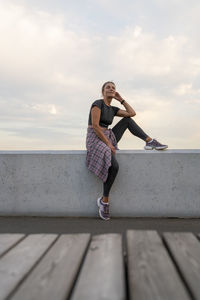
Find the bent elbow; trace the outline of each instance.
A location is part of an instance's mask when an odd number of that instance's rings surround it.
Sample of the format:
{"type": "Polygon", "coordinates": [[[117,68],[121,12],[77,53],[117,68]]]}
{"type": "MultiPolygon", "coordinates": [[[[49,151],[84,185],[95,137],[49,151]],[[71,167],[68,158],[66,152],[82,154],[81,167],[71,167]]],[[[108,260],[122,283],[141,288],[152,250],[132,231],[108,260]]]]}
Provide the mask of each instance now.
{"type": "Polygon", "coordinates": [[[133,114],[131,114],[130,117],[133,117],[137,114],[135,113],[133,114]]]}

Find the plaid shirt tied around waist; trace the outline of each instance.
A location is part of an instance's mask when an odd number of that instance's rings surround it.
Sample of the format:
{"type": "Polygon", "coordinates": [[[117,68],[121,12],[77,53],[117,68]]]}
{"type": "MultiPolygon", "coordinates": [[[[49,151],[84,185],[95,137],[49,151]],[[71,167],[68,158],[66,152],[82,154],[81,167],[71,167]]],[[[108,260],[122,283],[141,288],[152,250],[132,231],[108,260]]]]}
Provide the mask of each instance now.
{"type": "MultiPolygon", "coordinates": [[[[87,151],[86,160],[86,164],[89,170],[91,171],[101,179],[102,179],[104,183],[107,179],[108,175],[108,170],[111,165],[111,150],[97,135],[95,131],[92,127],[88,127],[87,129],[86,146],[87,151]]],[[[107,130],[103,131],[105,135],[109,140],[115,148],[117,150],[119,150],[116,138],[112,130],[113,129],[105,129],[107,130]]]]}

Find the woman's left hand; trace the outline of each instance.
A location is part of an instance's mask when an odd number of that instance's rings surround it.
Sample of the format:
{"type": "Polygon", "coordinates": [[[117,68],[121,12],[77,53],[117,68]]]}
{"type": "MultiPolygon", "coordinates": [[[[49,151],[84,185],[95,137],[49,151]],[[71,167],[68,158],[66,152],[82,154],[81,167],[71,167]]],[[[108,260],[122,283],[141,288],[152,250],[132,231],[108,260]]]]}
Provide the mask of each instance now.
{"type": "Polygon", "coordinates": [[[115,92],[115,94],[114,99],[118,100],[120,103],[123,99],[119,93],[117,92],[115,92]]]}

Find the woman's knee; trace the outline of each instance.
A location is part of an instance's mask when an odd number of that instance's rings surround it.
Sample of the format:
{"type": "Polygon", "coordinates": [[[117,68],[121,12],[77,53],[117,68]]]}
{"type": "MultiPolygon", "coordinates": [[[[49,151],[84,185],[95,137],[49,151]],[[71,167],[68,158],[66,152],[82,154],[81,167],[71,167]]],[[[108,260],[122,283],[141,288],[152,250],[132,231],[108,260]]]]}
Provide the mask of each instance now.
{"type": "Polygon", "coordinates": [[[123,122],[128,123],[135,123],[135,121],[130,117],[125,117],[121,120],[123,120],[123,122]]]}
{"type": "Polygon", "coordinates": [[[125,122],[129,122],[131,118],[132,117],[124,117],[121,119],[125,122]]]}
{"type": "Polygon", "coordinates": [[[130,117],[126,117],[128,123],[131,124],[136,124],[136,122],[130,117]]]}

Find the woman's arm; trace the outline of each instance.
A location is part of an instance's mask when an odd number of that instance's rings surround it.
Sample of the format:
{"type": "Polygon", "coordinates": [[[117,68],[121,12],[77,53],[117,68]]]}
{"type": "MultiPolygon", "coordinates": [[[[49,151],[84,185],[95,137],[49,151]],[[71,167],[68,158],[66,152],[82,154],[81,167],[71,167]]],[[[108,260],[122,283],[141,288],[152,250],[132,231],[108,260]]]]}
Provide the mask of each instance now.
{"type": "Polygon", "coordinates": [[[96,106],[94,106],[91,111],[91,118],[92,126],[95,131],[95,132],[100,139],[115,153],[115,148],[112,144],[107,138],[104,134],[103,131],[99,125],[100,116],[101,112],[100,108],[99,108],[96,106]]]}
{"type": "Polygon", "coordinates": [[[127,110],[123,110],[119,109],[116,115],[116,116],[125,117],[132,117],[136,115],[136,113],[132,107],[125,101],[124,101],[122,105],[124,105],[126,109],[127,110]]]}
{"type": "MultiPolygon", "coordinates": [[[[123,110],[119,109],[116,115],[116,116],[125,117],[132,117],[136,115],[136,113],[132,107],[125,101],[124,101],[122,105],[125,105],[123,106],[127,109],[125,110],[123,110]]],[[[115,94],[114,100],[115,99],[121,103],[123,99],[119,93],[117,91],[115,94]]]]}

